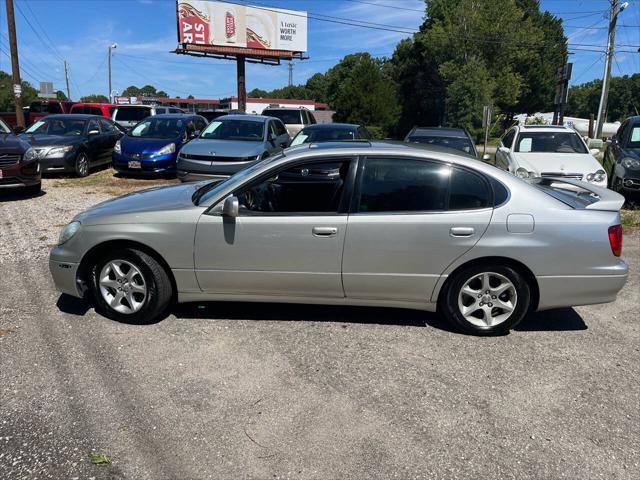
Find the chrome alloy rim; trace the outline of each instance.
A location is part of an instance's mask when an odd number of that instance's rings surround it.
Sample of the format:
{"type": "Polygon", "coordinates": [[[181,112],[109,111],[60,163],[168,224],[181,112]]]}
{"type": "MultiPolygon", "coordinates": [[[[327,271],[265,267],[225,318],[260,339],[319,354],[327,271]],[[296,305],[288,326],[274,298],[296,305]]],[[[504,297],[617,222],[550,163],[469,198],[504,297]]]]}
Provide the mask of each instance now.
{"type": "Polygon", "coordinates": [[[503,275],[493,272],[485,272],[473,276],[465,282],[458,296],[458,306],[461,313],[466,320],[472,324],[480,327],[493,326],[503,323],[511,316],[517,305],[517,293],[515,287],[511,281],[503,275]]]}
{"type": "Polygon", "coordinates": [[[114,310],[123,314],[133,314],[140,310],[144,304],[147,297],[147,287],[143,276],[138,268],[130,262],[118,259],[108,262],[101,270],[98,282],[102,297],[109,306],[114,310]]]}
{"type": "Polygon", "coordinates": [[[80,157],[78,159],[78,168],[79,174],[83,176],[87,174],[88,172],[88,160],[85,154],[80,154],[80,157]]]}

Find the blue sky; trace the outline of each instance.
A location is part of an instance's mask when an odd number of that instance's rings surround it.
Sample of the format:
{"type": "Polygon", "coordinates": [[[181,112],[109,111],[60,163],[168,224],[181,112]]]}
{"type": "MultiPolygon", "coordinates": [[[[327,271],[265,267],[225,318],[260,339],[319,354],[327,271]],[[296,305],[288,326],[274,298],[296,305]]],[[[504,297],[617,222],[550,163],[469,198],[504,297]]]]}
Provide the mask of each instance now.
{"type": "MultiPolygon", "coordinates": [[[[174,96],[186,97],[189,93],[201,98],[218,98],[235,94],[235,62],[194,58],[169,53],[176,45],[175,0],[14,0],[23,78],[35,85],[41,80],[53,81],[55,89],[64,89],[63,59],[70,64],[71,92],[73,99],[92,93],[107,94],[107,48],[112,42],[119,44],[113,55],[113,88],[121,90],[130,85],[152,84],[174,96]]],[[[366,51],[378,55],[390,55],[397,42],[408,34],[330,23],[309,19],[309,60],[295,63],[294,82],[301,83],[316,72],[323,72],[348,53],[366,51]]],[[[542,0],[541,6],[563,18],[570,41],[575,47],[571,60],[574,64],[573,83],[580,83],[602,76],[604,54],[587,50],[603,50],[606,42],[608,0],[542,0]],[[578,44],[594,45],[585,48],[578,44]]],[[[268,5],[381,24],[399,26],[410,30],[417,29],[422,22],[423,0],[257,0],[254,4],[268,5]]],[[[640,72],[640,0],[631,0],[629,8],[620,14],[616,43],[622,45],[613,65],[613,75],[640,72]]],[[[248,90],[257,87],[267,90],[287,84],[288,72],[286,65],[276,66],[249,65],[247,71],[248,90]]],[[[0,12],[0,50],[8,52],[6,18],[3,0],[0,12]]],[[[10,63],[5,53],[0,52],[0,69],[10,71],[10,63]]]]}

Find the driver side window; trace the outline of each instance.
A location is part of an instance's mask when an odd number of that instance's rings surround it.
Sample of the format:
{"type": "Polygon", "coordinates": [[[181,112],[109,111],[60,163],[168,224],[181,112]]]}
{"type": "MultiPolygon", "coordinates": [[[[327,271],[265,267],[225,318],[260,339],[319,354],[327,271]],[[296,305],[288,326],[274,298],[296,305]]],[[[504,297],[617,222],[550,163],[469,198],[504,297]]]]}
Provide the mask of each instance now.
{"type": "Polygon", "coordinates": [[[327,214],[335,214],[339,212],[345,189],[350,163],[348,159],[340,159],[329,162],[317,162],[293,167],[279,172],[270,178],[262,180],[247,187],[236,193],[240,207],[240,215],[327,214]]]}
{"type": "Polygon", "coordinates": [[[98,121],[94,119],[92,119],[91,121],[90,119],[88,126],[87,133],[96,130],[94,131],[98,131],[98,133],[100,133],[100,129],[98,121]]]}

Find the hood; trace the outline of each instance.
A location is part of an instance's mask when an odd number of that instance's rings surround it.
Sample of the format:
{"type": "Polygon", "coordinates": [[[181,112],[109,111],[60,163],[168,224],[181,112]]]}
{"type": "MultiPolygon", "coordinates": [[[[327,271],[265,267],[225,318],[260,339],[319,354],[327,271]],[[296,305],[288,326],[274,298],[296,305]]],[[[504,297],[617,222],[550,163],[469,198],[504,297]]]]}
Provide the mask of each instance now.
{"type": "Polygon", "coordinates": [[[170,143],[175,143],[178,148],[181,144],[181,136],[172,139],[144,138],[125,136],[120,139],[121,148],[123,152],[132,153],[149,154],[157,151],[170,143]]]}
{"type": "Polygon", "coordinates": [[[588,174],[602,169],[602,165],[598,162],[596,158],[590,154],[566,153],[512,153],[519,167],[525,168],[538,174],[545,172],[565,174],[574,173],[588,174]]]}
{"type": "Polygon", "coordinates": [[[81,143],[85,138],[82,136],[72,136],[50,135],[39,134],[35,135],[31,134],[21,134],[20,137],[28,142],[35,147],[65,145],[73,145],[81,143]]]}
{"type": "Polygon", "coordinates": [[[208,181],[157,187],[132,193],[100,203],[76,216],[74,220],[80,221],[84,225],[91,225],[125,223],[151,223],[162,219],[163,213],[174,210],[184,210],[190,208],[195,208],[191,198],[196,191],[208,181]]]}
{"type": "Polygon", "coordinates": [[[624,148],[622,150],[620,158],[630,157],[635,159],[640,160],[640,148],[624,148]]]}
{"type": "Polygon", "coordinates": [[[182,153],[198,155],[226,157],[250,157],[260,155],[264,152],[265,147],[263,141],[244,141],[222,140],[195,139],[184,146],[181,151],[182,153]]]}
{"type": "Polygon", "coordinates": [[[17,153],[22,154],[31,146],[21,138],[13,134],[6,134],[2,133],[4,134],[0,134],[0,154],[13,154],[17,153]]]}

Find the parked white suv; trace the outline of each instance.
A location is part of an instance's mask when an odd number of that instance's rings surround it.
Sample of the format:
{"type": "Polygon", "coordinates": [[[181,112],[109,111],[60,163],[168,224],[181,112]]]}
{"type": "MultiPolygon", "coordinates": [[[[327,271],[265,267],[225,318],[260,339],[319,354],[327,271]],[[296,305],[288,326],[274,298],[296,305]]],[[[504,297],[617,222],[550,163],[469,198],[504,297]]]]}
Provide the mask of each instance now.
{"type": "Polygon", "coordinates": [[[509,129],[501,139],[496,154],[496,166],[522,178],[549,177],[562,177],[580,180],[607,188],[607,175],[602,166],[595,157],[600,150],[595,149],[590,151],[584,141],[576,131],[568,127],[560,126],[526,126],[518,125],[509,129]]]}
{"type": "Polygon", "coordinates": [[[182,109],[175,107],[148,105],[118,105],[115,109],[112,116],[112,120],[124,128],[127,129],[131,128],[147,117],[160,114],[173,113],[185,113],[182,109]]]}
{"type": "Polygon", "coordinates": [[[288,133],[292,138],[304,128],[310,125],[317,124],[316,120],[311,112],[305,108],[266,108],[261,115],[274,117],[279,119],[284,123],[288,133]]]}

